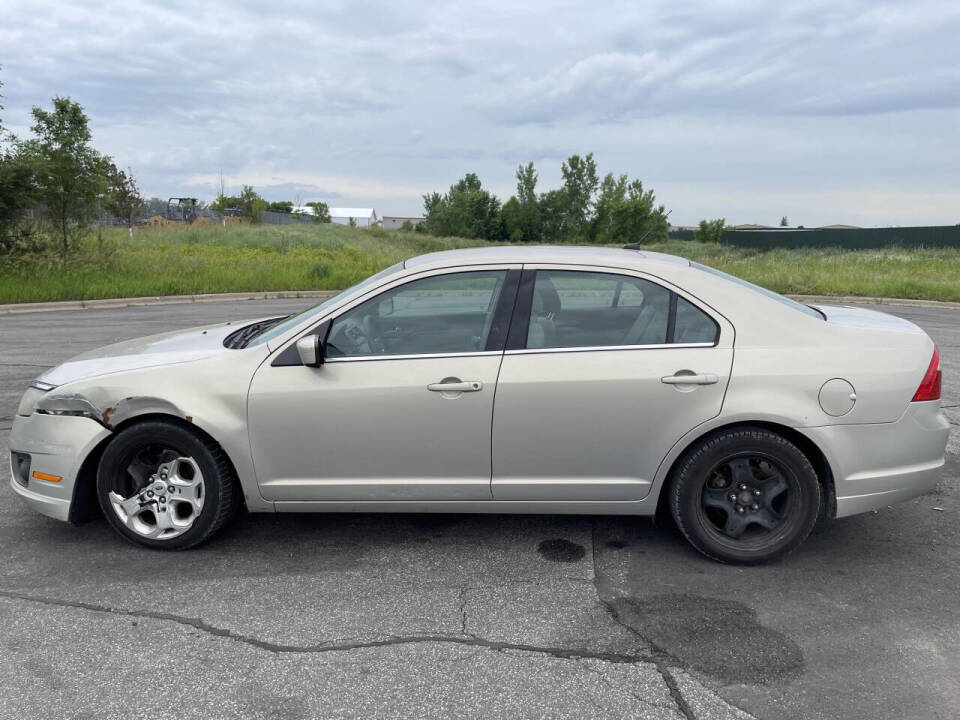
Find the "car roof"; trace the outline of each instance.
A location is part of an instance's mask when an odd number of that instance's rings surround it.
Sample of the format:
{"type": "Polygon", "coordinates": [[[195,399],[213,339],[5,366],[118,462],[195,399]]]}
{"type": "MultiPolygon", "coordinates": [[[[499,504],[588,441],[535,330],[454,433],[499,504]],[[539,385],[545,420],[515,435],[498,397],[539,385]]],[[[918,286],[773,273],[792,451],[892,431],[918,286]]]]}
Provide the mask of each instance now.
{"type": "Polygon", "coordinates": [[[491,263],[557,262],[572,261],[584,264],[641,266],[651,262],[676,264],[690,266],[689,260],[678,256],[655,252],[619,248],[578,246],[506,246],[495,245],[491,246],[444,251],[422,255],[407,260],[404,264],[406,269],[428,266],[461,265],[491,263]]]}

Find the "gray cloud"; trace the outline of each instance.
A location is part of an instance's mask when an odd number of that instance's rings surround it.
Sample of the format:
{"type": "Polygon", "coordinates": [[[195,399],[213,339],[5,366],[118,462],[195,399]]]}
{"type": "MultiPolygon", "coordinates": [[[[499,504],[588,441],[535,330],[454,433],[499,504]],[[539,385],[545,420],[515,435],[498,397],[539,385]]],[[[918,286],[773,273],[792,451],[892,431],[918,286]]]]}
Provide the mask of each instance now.
{"type": "Polygon", "coordinates": [[[544,188],[558,181],[560,160],[574,152],[595,151],[602,170],[639,175],[674,210],[672,220],[691,223],[706,215],[724,215],[735,221],[776,221],[784,212],[805,222],[958,222],[960,150],[954,137],[960,114],[960,6],[955,2],[824,2],[697,3],[653,2],[396,3],[348,0],[276,3],[121,0],[58,3],[40,10],[29,0],[5,0],[0,35],[5,125],[26,134],[31,104],[47,104],[53,94],[70,95],[88,109],[97,146],[133,168],[145,191],[163,196],[190,193],[210,197],[220,171],[234,184],[252,182],[273,200],[302,191],[306,198],[376,206],[381,213],[416,214],[424,192],[444,188],[465,172],[474,170],[499,193],[511,193],[516,163],[537,161],[544,188]]]}

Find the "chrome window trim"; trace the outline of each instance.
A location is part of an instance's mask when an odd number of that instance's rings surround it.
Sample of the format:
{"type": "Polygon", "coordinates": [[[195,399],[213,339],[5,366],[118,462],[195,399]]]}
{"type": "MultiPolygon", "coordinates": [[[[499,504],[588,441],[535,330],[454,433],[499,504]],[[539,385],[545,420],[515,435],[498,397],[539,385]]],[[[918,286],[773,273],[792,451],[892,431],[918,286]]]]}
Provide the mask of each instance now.
{"type": "Polygon", "coordinates": [[[661,344],[639,345],[591,346],[523,349],[507,350],[504,354],[511,355],[580,352],[615,351],[625,351],[692,348],[715,348],[717,343],[663,343],[661,344]]]}
{"type": "Polygon", "coordinates": [[[344,356],[340,357],[325,358],[324,364],[352,362],[366,362],[384,360],[436,359],[441,358],[496,356],[502,355],[502,351],[475,351],[477,352],[455,353],[436,353],[393,355],[344,356]]]}

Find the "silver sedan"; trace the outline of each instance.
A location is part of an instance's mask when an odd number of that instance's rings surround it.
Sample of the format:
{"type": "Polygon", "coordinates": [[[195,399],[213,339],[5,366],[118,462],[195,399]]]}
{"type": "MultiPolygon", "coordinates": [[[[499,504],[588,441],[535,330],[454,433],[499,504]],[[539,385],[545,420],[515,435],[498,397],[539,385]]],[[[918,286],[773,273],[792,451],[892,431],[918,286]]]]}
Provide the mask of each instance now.
{"type": "Polygon", "coordinates": [[[668,511],[695,548],[718,561],[749,563],[769,560],[798,547],[821,516],[840,518],[926,493],[941,476],[949,425],[940,410],[940,360],[931,338],[910,322],[865,309],[801,304],[683,258],[630,249],[492,247],[424,255],[389,268],[299,315],[216,325],[124,342],[75,357],[34,381],[22,398],[10,437],[13,488],[36,510],[61,520],[82,521],[102,512],[122,537],[153,548],[186,549],[211,537],[240,506],[252,512],[457,512],[651,515],[668,511]]]}

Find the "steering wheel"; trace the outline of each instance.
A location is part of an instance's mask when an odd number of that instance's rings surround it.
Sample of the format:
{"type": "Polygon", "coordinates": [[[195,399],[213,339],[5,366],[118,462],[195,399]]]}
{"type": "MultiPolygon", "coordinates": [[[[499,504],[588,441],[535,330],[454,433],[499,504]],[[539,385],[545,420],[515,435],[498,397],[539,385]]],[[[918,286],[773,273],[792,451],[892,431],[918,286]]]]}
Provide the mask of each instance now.
{"type": "Polygon", "coordinates": [[[372,314],[366,314],[363,318],[363,332],[371,353],[385,353],[385,347],[381,339],[381,335],[379,318],[372,314]]]}
{"type": "Polygon", "coordinates": [[[360,355],[372,354],[373,350],[366,332],[363,325],[352,317],[347,317],[342,319],[342,324],[337,333],[335,344],[339,344],[342,340],[347,347],[343,348],[346,355],[362,354],[360,355]]]}

